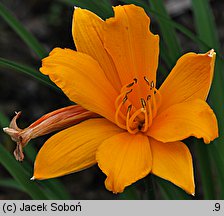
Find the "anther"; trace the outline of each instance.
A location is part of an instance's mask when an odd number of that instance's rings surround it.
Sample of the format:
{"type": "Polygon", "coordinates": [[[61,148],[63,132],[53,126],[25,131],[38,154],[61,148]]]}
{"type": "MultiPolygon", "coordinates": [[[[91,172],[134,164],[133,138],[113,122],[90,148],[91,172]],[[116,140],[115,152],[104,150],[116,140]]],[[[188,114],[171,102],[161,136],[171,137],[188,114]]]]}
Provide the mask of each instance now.
{"type": "Polygon", "coordinates": [[[123,98],[122,103],[123,105],[127,100],[128,99],[127,95],[123,98]]]}
{"type": "Polygon", "coordinates": [[[134,82],[131,83],[126,86],[127,88],[131,87],[136,83],[134,82]]]}
{"type": "Polygon", "coordinates": [[[151,81],[150,86],[152,88],[154,88],[154,83],[155,82],[151,81]]]}
{"type": "Polygon", "coordinates": [[[139,99],[141,100],[142,107],[145,108],[146,107],[146,103],[144,99],[143,98],[139,99]]]}
{"type": "Polygon", "coordinates": [[[133,89],[128,90],[130,91],[122,92],[116,99],[115,104],[116,110],[118,108],[120,99],[123,98],[122,101],[123,105],[125,103],[128,98],[127,95],[132,92],[133,89]]]}
{"type": "Polygon", "coordinates": [[[126,96],[134,90],[132,89],[130,89],[130,90],[126,92],[126,96]]]}
{"type": "Polygon", "coordinates": [[[145,76],[144,75],[144,79],[149,86],[150,84],[150,83],[147,77],[145,76]]]}
{"type": "Polygon", "coordinates": [[[151,95],[148,95],[147,97],[147,101],[151,99],[151,95]]]}
{"type": "Polygon", "coordinates": [[[137,80],[138,82],[137,78],[132,79],[134,80],[135,84],[137,84],[137,80]]]}
{"type": "Polygon", "coordinates": [[[129,105],[127,111],[128,112],[130,112],[132,108],[132,105],[129,105]]]}
{"type": "Polygon", "coordinates": [[[125,96],[122,101],[123,104],[127,101],[128,97],[127,97],[129,93],[131,93],[133,89],[130,89],[130,90],[126,92],[125,96]]]}

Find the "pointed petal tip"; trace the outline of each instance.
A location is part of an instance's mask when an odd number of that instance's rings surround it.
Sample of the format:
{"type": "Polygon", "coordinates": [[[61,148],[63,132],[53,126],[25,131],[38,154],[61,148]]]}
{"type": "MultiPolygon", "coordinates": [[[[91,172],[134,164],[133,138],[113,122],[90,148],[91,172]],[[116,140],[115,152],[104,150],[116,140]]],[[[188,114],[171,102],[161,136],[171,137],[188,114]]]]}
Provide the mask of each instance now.
{"type": "Polygon", "coordinates": [[[35,176],[34,175],[32,178],[29,179],[32,181],[36,180],[35,176]]]}
{"type": "Polygon", "coordinates": [[[213,57],[216,53],[215,53],[214,49],[210,49],[212,50],[208,51],[208,53],[207,53],[209,57],[213,57]]]}
{"type": "Polygon", "coordinates": [[[74,10],[78,9],[79,8],[81,7],[75,6],[74,5],[74,10]]]}
{"type": "Polygon", "coordinates": [[[4,127],[3,130],[5,132],[6,134],[6,132],[8,128],[9,127],[4,127]]]}

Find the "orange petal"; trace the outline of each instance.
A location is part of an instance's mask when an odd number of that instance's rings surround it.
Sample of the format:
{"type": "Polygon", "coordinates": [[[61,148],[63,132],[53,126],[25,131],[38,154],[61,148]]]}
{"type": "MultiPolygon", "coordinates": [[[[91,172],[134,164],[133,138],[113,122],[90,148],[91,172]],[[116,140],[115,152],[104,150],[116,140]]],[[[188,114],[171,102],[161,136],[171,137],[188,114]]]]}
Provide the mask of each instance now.
{"type": "Polygon", "coordinates": [[[107,78],[115,88],[118,92],[121,89],[121,85],[119,77],[114,64],[111,58],[105,49],[103,45],[103,29],[105,22],[99,17],[90,11],[79,8],[76,8],[74,11],[72,31],[75,44],[78,51],[85,53],[89,55],[95,59],[99,64],[103,70],[107,78]]]}
{"type": "Polygon", "coordinates": [[[105,183],[107,189],[115,193],[119,193],[123,192],[124,188],[129,185],[144,177],[151,171],[152,161],[151,151],[149,142],[147,137],[140,133],[135,135],[132,135],[128,133],[121,133],[104,141],[99,147],[97,152],[96,159],[100,168],[107,176],[105,183]]]}
{"type": "Polygon", "coordinates": [[[212,50],[204,54],[200,54],[190,53],[186,54],[180,58],[175,66],[167,78],[162,85],[159,90],[162,96],[162,103],[158,112],[162,113],[161,112],[166,109],[170,106],[179,103],[195,99],[199,99],[206,100],[211,84],[213,76],[214,68],[215,56],[216,56],[215,52],[212,50]]]}
{"type": "Polygon", "coordinates": [[[205,143],[208,143],[218,137],[218,129],[217,120],[215,115],[212,110],[206,102],[202,100],[198,99],[197,100],[189,101],[171,106],[155,118],[151,127],[148,132],[148,135],[160,141],[165,142],[172,142],[182,140],[191,136],[194,136],[198,138],[203,138],[205,143]]]}
{"type": "Polygon", "coordinates": [[[55,48],[50,54],[50,56],[44,59],[43,58],[42,67],[40,70],[44,75],[49,75],[50,79],[58,85],[71,100],[79,104],[85,108],[91,111],[99,114],[105,117],[111,121],[114,121],[114,117],[115,111],[114,102],[116,98],[117,94],[116,92],[107,79],[104,73],[97,62],[91,57],[85,54],[76,52],[69,49],[65,49],[55,48]]]}
{"type": "Polygon", "coordinates": [[[105,119],[91,119],[69,128],[62,131],[56,134],[46,141],[46,142],[40,150],[36,158],[34,169],[34,179],[45,179],[52,178],[64,175],[82,170],[91,166],[96,163],[95,155],[98,147],[104,140],[122,131],[119,128],[105,119]]]}
{"type": "Polygon", "coordinates": [[[115,17],[109,18],[106,22],[104,33],[104,45],[108,52],[111,56],[115,64],[119,74],[123,86],[124,85],[133,81],[133,78],[139,78],[139,81],[144,81],[144,76],[151,80],[155,82],[156,78],[156,72],[158,64],[159,44],[159,39],[158,35],[154,35],[149,31],[150,20],[142,8],[134,5],[126,5],[124,6],[120,6],[114,7],[115,17]]]}
{"type": "Polygon", "coordinates": [[[171,182],[180,187],[188,193],[194,196],[195,190],[194,179],[192,159],[190,151],[184,143],[180,142],[163,143],[153,139],[149,139],[152,151],[153,160],[152,169],[152,173],[171,182]]]}

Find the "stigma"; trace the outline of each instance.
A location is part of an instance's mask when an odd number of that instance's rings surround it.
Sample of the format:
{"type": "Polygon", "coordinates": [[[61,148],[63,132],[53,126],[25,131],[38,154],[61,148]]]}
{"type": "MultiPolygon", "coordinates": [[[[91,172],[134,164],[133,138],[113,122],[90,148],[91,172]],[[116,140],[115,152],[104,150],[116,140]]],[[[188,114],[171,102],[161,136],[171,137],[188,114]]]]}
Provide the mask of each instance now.
{"type": "Polygon", "coordinates": [[[154,80],[149,80],[149,78],[145,76],[140,79],[134,78],[133,81],[127,84],[122,87],[120,93],[116,99],[115,104],[116,111],[115,114],[115,121],[117,125],[121,128],[127,130],[131,134],[135,134],[139,132],[147,132],[150,126],[152,125],[153,119],[156,115],[159,107],[161,103],[161,96],[158,90],[156,89],[154,80]]]}

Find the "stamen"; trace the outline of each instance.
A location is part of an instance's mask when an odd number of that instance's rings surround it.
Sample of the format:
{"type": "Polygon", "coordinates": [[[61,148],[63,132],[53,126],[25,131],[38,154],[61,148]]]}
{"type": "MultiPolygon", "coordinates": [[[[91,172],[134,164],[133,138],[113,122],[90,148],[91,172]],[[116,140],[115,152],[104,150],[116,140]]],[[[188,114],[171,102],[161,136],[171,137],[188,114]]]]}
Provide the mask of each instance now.
{"type": "Polygon", "coordinates": [[[127,88],[131,87],[136,83],[134,82],[131,83],[126,86],[127,88]]]}
{"type": "Polygon", "coordinates": [[[153,90],[156,92],[156,98],[154,93],[153,95],[152,100],[152,102],[153,110],[152,108],[153,114],[153,118],[156,116],[159,105],[160,107],[161,101],[161,95],[157,89],[153,90]],[[158,101],[155,100],[158,99],[158,101]]]}
{"type": "Polygon", "coordinates": [[[127,95],[123,98],[122,103],[124,104],[127,100],[128,99],[127,95]]]}
{"type": "Polygon", "coordinates": [[[144,79],[149,86],[150,84],[150,83],[147,77],[145,76],[144,75],[144,79]]]}
{"type": "Polygon", "coordinates": [[[147,112],[147,110],[144,110],[145,117],[144,130],[143,128],[142,132],[146,132],[148,130],[149,126],[149,120],[147,112]]]}
{"type": "Polygon", "coordinates": [[[155,90],[156,94],[155,92],[156,96],[156,100],[157,99],[156,103],[157,105],[157,109],[160,107],[162,99],[160,92],[156,89],[155,90]]]}
{"type": "Polygon", "coordinates": [[[123,104],[123,99],[122,102],[121,102],[116,110],[115,117],[115,121],[118,126],[123,129],[126,129],[126,126],[122,123],[119,121],[119,114],[123,119],[124,121],[125,119],[124,120],[125,117],[124,115],[121,111],[121,107],[122,107],[124,103],[123,104]]]}
{"type": "MultiPolygon", "coordinates": [[[[152,112],[152,108],[150,102],[147,103],[148,107],[148,127],[150,127],[152,123],[153,116],[152,112]]],[[[149,95],[147,96],[150,96],[148,100],[152,99],[151,98],[151,96],[149,95]]]]}
{"type": "Polygon", "coordinates": [[[143,108],[147,107],[146,106],[146,103],[144,99],[142,97],[140,100],[143,108]]]}
{"type": "Polygon", "coordinates": [[[131,111],[132,107],[132,105],[129,105],[128,108],[127,113],[131,111]]]}
{"type": "Polygon", "coordinates": [[[156,114],[157,110],[157,105],[155,100],[155,96],[153,93],[152,100],[152,117],[154,118],[156,114]]]}
{"type": "MultiPolygon", "coordinates": [[[[119,101],[122,97],[123,98],[122,101],[123,105],[128,99],[127,95],[132,92],[133,89],[131,89],[125,92],[123,92],[116,98],[115,105],[116,111],[118,109],[119,105],[119,101]]],[[[126,120],[126,116],[121,112],[119,112],[120,117],[125,121],[126,120]]],[[[120,108],[121,110],[121,107],[120,108]]]]}
{"type": "Polygon", "coordinates": [[[122,86],[120,95],[116,98],[115,105],[116,109],[115,116],[115,121],[120,128],[125,129],[131,134],[135,134],[139,131],[146,132],[151,125],[154,118],[157,112],[157,109],[161,102],[161,96],[158,91],[155,87],[154,81],[149,80],[148,77],[144,76],[145,85],[149,86],[149,91],[148,95],[144,95],[145,92],[141,89],[139,85],[134,85],[138,83],[138,79],[134,78],[132,83],[122,86]],[[140,98],[140,102],[141,108],[139,108],[139,104],[136,104],[138,107],[132,106],[128,96],[128,94],[134,91],[135,96],[131,99],[137,99],[141,94],[143,96],[138,98],[140,98]],[[127,108],[127,113],[124,113],[125,108],[127,108]]]}
{"type": "Polygon", "coordinates": [[[122,101],[125,101],[122,103],[125,103],[128,98],[129,97],[127,97],[129,93],[131,93],[133,89],[131,89],[125,92],[123,92],[116,98],[115,105],[116,110],[117,109],[120,103],[119,102],[120,99],[123,98],[122,101]]]}
{"type": "Polygon", "coordinates": [[[131,87],[135,84],[137,83],[137,79],[136,78],[132,79],[135,81],[133,82],[132,82],[123,86],[121,89],[121,93],[122,93],[127,89],[125,88],[130,88],[131,87]]]}
{"type": "Polygon", "coordinates": [[[151,91],[154,87],[155,86],[153,81],[151,81],[150,85],[150,89],[151,91]]]}
{"type": "Polygon", "coordinates": [[[138,114],[139,115],[142,111],[139,112],[140,109],[135,112],[130,119],[130,113],[132,106],[131,104],[128,108],[126,121],[126,125],[127,129],[130,134],[136,134],[138,132],[138,128],[132,129],[131,130],[131,125],[132,125],[134,120],[137,116],[138,114]],[[137,113],[137,115],[135,114],[137,113]]]}

